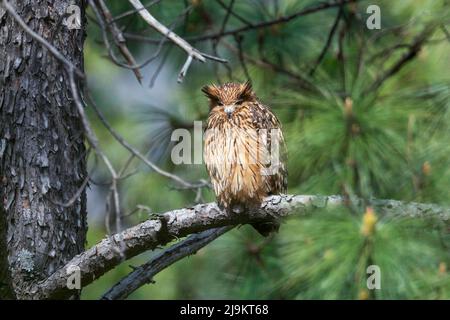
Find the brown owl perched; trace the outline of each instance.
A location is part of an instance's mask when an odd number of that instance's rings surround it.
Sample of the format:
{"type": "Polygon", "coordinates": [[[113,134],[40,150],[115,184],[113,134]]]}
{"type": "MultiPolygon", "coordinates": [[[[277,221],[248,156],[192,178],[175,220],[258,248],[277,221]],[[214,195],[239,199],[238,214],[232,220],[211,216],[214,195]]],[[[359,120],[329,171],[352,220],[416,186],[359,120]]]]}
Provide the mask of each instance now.
{"type": "MultiPolygon", "coordinates": [[[[228,83],[220,86],[212,85],[206,86],[201,89],[209,99],[210,105],[210,111],[205,130],[204,158],[212,183],[219,206],[231,212],[239,213],[254,209],[259,208],[264,198],[269,195],[285,193],[287,188],[287,171],[285,165],[286,156],[284,139],[279,121],[269,108],[260,103],[253,91],[250,82],[242,84],[228,83]]],[[[274,221],[252,225],[256,230],[265,236],[278,229],[279,223],[274,221]]]]}

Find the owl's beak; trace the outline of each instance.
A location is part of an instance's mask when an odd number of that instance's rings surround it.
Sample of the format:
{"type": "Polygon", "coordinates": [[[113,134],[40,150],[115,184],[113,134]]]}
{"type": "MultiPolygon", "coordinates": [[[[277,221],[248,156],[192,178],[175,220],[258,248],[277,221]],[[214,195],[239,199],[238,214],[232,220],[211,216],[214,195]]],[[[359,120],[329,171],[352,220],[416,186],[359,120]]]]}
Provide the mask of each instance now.
{"type": "Polygon", "coordinates": [[[227,115],[228,118],[231,118],[231,116],[235,109],[235,106],[233,105],[228,105],[224,107],[224,111],[227,115]]]}

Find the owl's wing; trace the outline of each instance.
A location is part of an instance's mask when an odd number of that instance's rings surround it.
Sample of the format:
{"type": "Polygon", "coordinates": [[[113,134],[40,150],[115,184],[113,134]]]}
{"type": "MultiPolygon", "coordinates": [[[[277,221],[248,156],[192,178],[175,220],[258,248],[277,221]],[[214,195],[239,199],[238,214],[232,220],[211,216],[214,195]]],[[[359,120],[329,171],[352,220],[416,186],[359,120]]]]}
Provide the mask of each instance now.
{"type": "Polygon", "coordinates": [[[268,152],[270,159],[269,161],[265,160],[266,173],[267,177],[266,181],[268,194],[278,194],[287,192],[287,170],[286,166],[287,160],[287,150],[280,122],[273,112],[268,108],[258,102],[252,104],[251,113],[253,125],[260,134],[263,130],[266,135],[266,139],[263,139],[264,143],[264,149],[268,152]]]}
{"type": "Polygon", "coordinates": [[[232,169],[232,162],[229,161],[229,155],[232,151],[229,146],[228,141],[231,137],[228,137],[220,120],[214,113],[208,119],[204,134],[204,148],[203,156],[207,171],[211,179],[211,182],[215,193],[218,198],[219,202],[223,202],[220,197],[224,192],[226,188],[228,178],[232,169]]]}

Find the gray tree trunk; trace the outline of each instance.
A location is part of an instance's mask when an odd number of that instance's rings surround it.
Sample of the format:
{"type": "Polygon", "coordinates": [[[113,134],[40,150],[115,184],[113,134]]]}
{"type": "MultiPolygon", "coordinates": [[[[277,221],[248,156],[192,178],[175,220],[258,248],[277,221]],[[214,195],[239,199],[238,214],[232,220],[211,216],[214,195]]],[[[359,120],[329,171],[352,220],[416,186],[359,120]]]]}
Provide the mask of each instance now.
{"type": "MultiPolygon", "coordinates": [[[[31,284],[46,278],[84,249],[87,228],[86,219],[86,197],[85,192],[69,206],[62,206],[74,196],[86,177],[86,154],[82,124],[71,96],[68,78],[61,64],[38,42],[33,39],[2,7],[0,2],[0,298],[33,299],[33,293],[29,289],[31,284]]],[[[85,35],[84,28],[71,30],[61,23],[70,4],[76,4],[81,10],[82,25],[84,26],[84,0],[15,0],[10,2],[28,26],[47,40],[75,65],[83,71],[83,44],[85,35]]]]}

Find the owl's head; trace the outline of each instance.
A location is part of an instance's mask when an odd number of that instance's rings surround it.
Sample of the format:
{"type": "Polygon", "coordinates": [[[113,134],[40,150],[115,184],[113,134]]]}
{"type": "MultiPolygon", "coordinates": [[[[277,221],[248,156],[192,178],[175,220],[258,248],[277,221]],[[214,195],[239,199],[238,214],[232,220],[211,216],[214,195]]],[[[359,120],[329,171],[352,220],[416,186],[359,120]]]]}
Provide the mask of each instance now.
{"type": "Polygon", "coordinates": [[[218,108],[222,109],[226,114],[231,115],[234,111],[237,108],[243,104],[248,102],[252,102],[256,101],[256,97],[252,89],[251,83],[247,81],[248,82],[242,83],[226,83],[220,86],[214,85],[210,85],[202,87],[202,92],[208,97],[210,104],[210,109],[218,108]]]}

